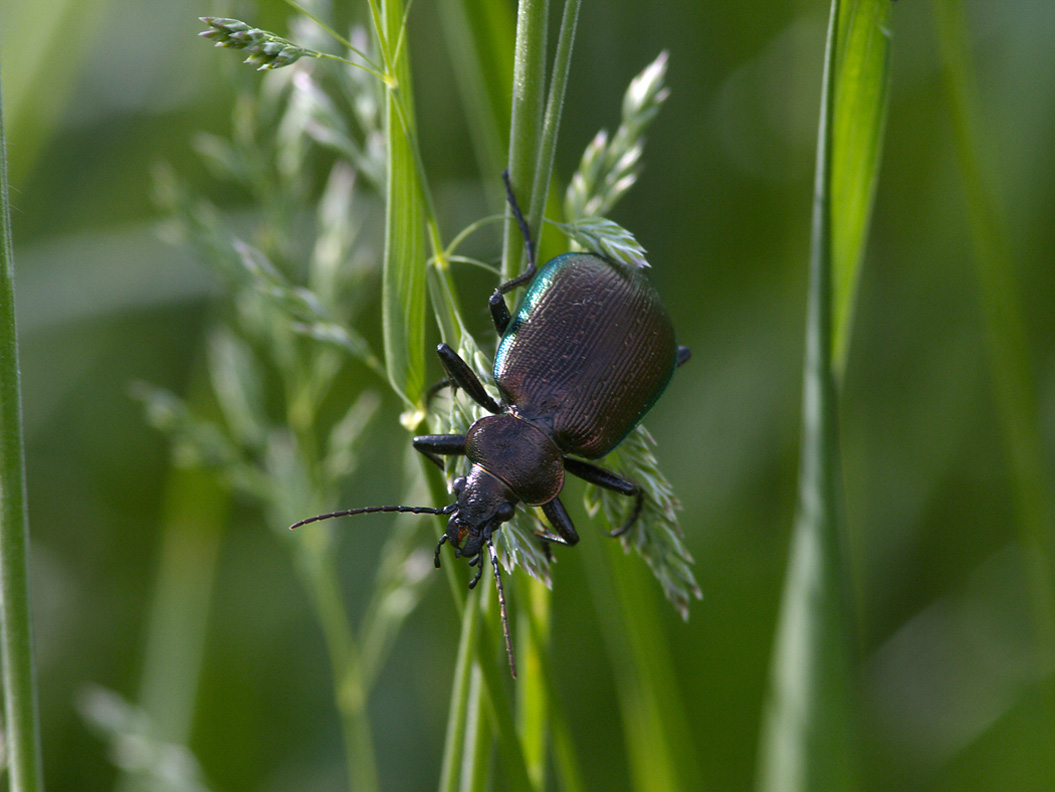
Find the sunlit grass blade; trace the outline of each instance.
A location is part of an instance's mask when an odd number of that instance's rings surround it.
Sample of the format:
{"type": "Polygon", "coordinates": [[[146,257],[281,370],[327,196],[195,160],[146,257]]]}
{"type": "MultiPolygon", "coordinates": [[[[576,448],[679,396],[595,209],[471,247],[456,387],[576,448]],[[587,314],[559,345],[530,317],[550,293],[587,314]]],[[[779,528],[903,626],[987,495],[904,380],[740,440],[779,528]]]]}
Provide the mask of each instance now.
{"type": "Polygon", "coordinates": [[[823,75],[812,220],[803,398],[803,419],[798,504],[773,656],[770,688],[761,738],[758,788],[764,792],[826,790],[830,792],[854,789],[857,781],[852,707],[854,688],[850,656],[852,630],[847,607],[846,574],[838,487],[839,445],[832,349],[832,226],[842,219],[834,217],[831,189],[836,71],[840,2],[832,0],[823,75]]]}
{"type": "Polygon", "coordinates": [[[13,791],[32,792],[43,788],[35,668],[33,661],[31,617],[29,605],[28,546],[29,542],[21,395],[14,297],[14,263],[11,230],[6,145],[0,94],[0,624],[0,655],[2,659],[7,765],[13,791]]]}
{"type": "MultiPolygon", "coordinates": [[[[384,342],[386,366],[390,382],[409,404],[416,405],[424,388],[424,337],[426,280],[425,273],[426,258],[424,234],[425,217],[412,144],[408,138],[414,135],[414,120],[411,78],[408,50],[403,47],[397,61],[392,64],[400,95],[390,91],[386,98],[385,133],[388,156],[385,239],[382,297],[384,342]],[[401,99],[407,129],[401,122],[398,103],[401,99]]],[[[404,12],[403,0],[387,0],[382,4],[385,33],[389,44],[398,40],[404,12]]]]}
{"type": "Polygon", "coordinates": [[[891,21],[893,4],[888,0],[843,0],[839,16],[839,50],[837,54],[832,150],[831,200],[839,215],[832,228],[833,306],[833,358],[836,375],[841,378],[848,353],[854,305],[863,261],[880,161],[887,113],[890,78],[891,21]]]}

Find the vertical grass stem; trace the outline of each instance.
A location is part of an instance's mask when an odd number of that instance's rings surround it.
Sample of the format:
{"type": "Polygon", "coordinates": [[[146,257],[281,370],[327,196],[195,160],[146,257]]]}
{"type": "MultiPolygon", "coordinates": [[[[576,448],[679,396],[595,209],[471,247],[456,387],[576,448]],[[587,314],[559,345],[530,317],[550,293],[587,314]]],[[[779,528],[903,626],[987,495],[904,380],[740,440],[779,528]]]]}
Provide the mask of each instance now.
{"type": "Polygon", "coordinates": [[[25,468],[20,383],[14,301],[14,270],[10,215],[8,178],[1,95],[0,93],[0,250],[0,413],[0,622],[0,652],[2,656],[8,765],[13,792],[36,792],[43,789],[35,673],[33,660],[28,575],[28,520],[25,483],[25,468]]]}

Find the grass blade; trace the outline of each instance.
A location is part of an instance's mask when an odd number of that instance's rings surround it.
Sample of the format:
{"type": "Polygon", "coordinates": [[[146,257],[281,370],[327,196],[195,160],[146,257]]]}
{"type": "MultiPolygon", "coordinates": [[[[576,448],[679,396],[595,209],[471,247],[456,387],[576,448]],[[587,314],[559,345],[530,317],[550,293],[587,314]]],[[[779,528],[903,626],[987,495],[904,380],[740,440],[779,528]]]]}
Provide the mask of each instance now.
{"type": "Polygon", "coordinates": [[[2,112],[0,108],[0,266],[0,622],[0,653],[2,657],[8,767],[14,792],[35,792],[43,789],[37,700],[28,586],[28,519],[26,499],[21,393],[14,300],[14,267],[11,231],[6,149],[2,112]]]}
{"type": "Polygon", "coordinates": [[[850,671],[850,622],[845,611],[844,564],[837,485],[839,461],[834,378],[832,364],[832,137],[834,129],[835,75],[840,2],[832,0],[822,88],[809,269],[810,277],[804,370],[803,429],[799,482],[799,500],[772,664],[771,687],[764,720],[760,754],[759,787],[764,792],[854,789],[856,777],[852,735],[853,680],[850,671]]]}
{"type": "MultiPolygon", "coordinates": [[[[392,386],[411,405],[416,405],[424,388],[425,265],[424,212],[411,138],[416,138],[408,48],[403,47],[391,67],[398,85],[386,94],[385,133],[388,161],[385,236],[382,295],[384,344],[387,372],[392,386]],[[399,118],[401,100],[406,130],[399,118]]],[[[403,0],[385,0],[382,6],[382,22],[386,41],[381,42],[382,48],[392,46],[399,40],[404,11],[403,0]]]]}
{"type": "MultiPolygon", "coordinates": [[[[548,0],[521,0],[518,9],[514,64],[510,143],[508,166],[512,185],[521,206],[532,206],[535,189],[546,189],[533,183],[539,148],[539,133],[542,123],[545,86],[546,39],[548,16],[548,0]]],[[[523,240],[511,213],[507,211],[502,260],[502,277],[504,281],[520,273],[524,249],[523,240]]],[[[541,230],[539,219],[528,214],[527,218],[537,246],[541,230]]]]}
{"type": "Polygon", "coordinates": [[[833,305],[834,317],[833,357],[836,374],[840,379],[846,363],[855,300],[865,249],[880,160],[886,120],[890,79],[890,28],[893,4],[888,0],[846,0],[841,7],[839,18],[839,42],[832,151],[831,198],[840,215],[832,228],[833,305]]]}

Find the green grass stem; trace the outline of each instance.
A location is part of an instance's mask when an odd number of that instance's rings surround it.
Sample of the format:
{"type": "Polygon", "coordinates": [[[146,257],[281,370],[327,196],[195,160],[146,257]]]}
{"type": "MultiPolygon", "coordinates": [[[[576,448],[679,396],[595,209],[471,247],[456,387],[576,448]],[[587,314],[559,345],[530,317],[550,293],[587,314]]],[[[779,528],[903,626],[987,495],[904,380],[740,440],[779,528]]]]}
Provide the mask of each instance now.
{"type": "Polygon", "coordinates": [[[566,0],[561,23],[540,137],[536,164],[532,182],[533,187],[528,205],[528,218],[536,245],[540,247],[544,223],[541,222],[548,197],[559,130],[581,0],[566,0]]]}
{"type": "Polygon", "coordinates": [[[8,769],[12,792],[37,792],[43,789],[35,668],[33,660],[32,629],[29,601],[28,560],[29,544],[21,392],[15,312],[13,247],[11,232],[6,145],[0,93],[0,415],[0,626],[0,654],[2,658],[8,769]]]}
{"type": "MultiPolygon", "coordinates": [[[[522,205],[529,206],[533,205],[535,189],[542,189],[534,183],[540,142],[539,137],[544,111],[548,14],[549,0],[523,0],[519,3],[516,31],[508,166],[511,182],[522,205]]],[[[523,270],[524,246],[520,231],[511,213],[507,211],[502,258],[502,280],[513,277],[523,270]]],[[[533,233],[538,235],[541,231],[538,217],[529,215],[527,219],[533,233]]]]}

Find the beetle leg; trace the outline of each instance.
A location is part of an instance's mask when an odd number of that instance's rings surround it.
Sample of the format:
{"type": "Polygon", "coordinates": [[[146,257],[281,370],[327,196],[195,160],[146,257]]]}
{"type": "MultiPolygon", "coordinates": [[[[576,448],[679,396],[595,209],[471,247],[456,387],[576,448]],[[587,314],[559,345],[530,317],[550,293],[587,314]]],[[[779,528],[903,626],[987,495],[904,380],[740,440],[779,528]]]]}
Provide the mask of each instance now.
{"type": "Polygon", "coordinates": [[[489,299],[489,307],[496,330],[500,336],[504,335],[512,316],[504,299],[503,295],[515,288],[528,282],[534,277],[536,269],[533,263],[518,276],[498,286],[489,299]]]}
{"type": "Polygon", "coordinates": [[[496,289],[489,300],[489,306],[494,324],[497,332],[500,336],[504,335],[509,323],[511,319],[511,315],[500,290],[496,289]]]}
{"type": "Polygon", "coordinates": [[[426,406],[430,404],[440,391],[447,387],[452,386],[452,382],[448,377],[431,386],[425,393],[426,406]]]}
{"type": "Polygon", "coordinates": [[[546,532],[537,534],[543,540],[572,546],[578,543],[579,537],[570,517],[558,497],[542,505],[543,512],[556,532],[556,534],[546,532]]]}
{"type": "Polygon", "coordinates": [[[464,389],[468,395],[481,406],[493,413],[498,414],[503,410],[487,393],[478,377],[459,355],[447,343],[441,343],[437,348],[437,353],[443,365],[449,376],[451,383],[464,389]]]}
{"type": "Polygon", "coordinates": [[[470,566],[477,566],[477,571],[475,575],[468,585],[469,590],[473,590],[481,578],[484,566],[482,559],[482,552],[469,562],[470,566]]]}
{"type": "Polygon", "coordinates": [[[633,526],[640,514],[643,504],[643,493],[635,483],[605,469],[587,462],[570,457],[564,457],[565,470],[570,473],[592,484],[636,499],[632,512],[626,522],[619,528],[606,533],[611,536],[616,537],[623,535],[633,526]]]}
{"type": "Polygon", "coordinates": [[[504,170],[502,175],[510,208],[524,238],[528,262],[527,268],[519,275],[500,285],[491,296],[489,304],[494,323],[499,335],[504,335],[511,318],[508,308],[502,296],[517,287],[529,282],[534,276],[536,271],[536,264],[535,245],[530,233],[528,224],[519,206],[513,191],[508,170],[504,170]]]}
{"type": "Polygon", "coordinates": [[[466,435],[426,435],[413,438],[413,447],[420,452],[442,469],[444,466],[438,455],[465,455],[466,435]]]}
{"type": "Polygon", "coordinates": [[[691,352],[689,348],[684,346],[678,346],[677,351],[677,367],[681,366],[691,358],[691,352]]]}

